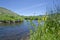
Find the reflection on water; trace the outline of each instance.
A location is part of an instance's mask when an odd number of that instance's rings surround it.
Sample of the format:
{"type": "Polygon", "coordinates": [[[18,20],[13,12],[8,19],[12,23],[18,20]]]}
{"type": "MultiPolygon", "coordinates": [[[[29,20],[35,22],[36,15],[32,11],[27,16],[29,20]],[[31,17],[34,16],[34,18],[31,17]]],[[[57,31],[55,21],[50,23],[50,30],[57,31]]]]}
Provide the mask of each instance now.
{"type": "Polygon", "coordinates": [[[12,24],[7,23],[3,23],[1,24],[0,22],[0,26],[13,26],[22,24],[22,22],[18,23],[10,23],[12,24]]]}
{"type": "MultiPolygon", "coordinates": [[[[15,24],[0,24],[0,40],[19,40],[23,37],[27,36],[28,32],[29,34],[29,29],[31,27],[32,29],[32,26],[31,26],[29,28],[30,23],[31,22],[27,22],[26,19],[24,22],[15,24]]],[[[35,21],[34,21],[34,22],[38,23],[35,21]]]]}

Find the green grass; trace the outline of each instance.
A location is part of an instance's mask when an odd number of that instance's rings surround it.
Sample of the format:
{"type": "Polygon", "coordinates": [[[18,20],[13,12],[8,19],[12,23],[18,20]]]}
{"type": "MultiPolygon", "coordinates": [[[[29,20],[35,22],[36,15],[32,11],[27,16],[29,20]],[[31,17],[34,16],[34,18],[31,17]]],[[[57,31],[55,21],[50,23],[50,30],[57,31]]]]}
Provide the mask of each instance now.
{"type": "Polygon", "coordinates": [[[13,21],[17,21],[18,20],[23,21],[24,19],[24,18],[14,12],[12,12],[12,11],[2,7],[0,7],[0,21],[11,21],[9,20],[13,21]]]}
{"type": "Polygon", "coordinates": [[[38,20],[38,24],[39,23],[37,28],[34,26],[35,29],[38,29],[34,31],[32,30],[30,30],[30,39],[28,40],[60,40],[60,21],[59,23],[60,19],[60,17],[59,19],[60,15],[58,14],[54,14],[52,15],[51,15],[47,17],[46,16],[41,19],[43,20],[38,20]],[[44,21],[44,25],[39,24],[41,23],[39,22],[44,21]],[[58,15],[59,15],[59,16],[58,17],[58,15]]]}

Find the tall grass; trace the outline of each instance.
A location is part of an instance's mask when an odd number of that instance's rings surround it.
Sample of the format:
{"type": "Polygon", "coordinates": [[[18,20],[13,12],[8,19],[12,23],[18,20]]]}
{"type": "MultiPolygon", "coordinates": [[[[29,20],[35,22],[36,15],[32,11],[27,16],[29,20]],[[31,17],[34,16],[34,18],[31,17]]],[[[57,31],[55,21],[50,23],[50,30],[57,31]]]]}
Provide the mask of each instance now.
{"type": "Polygon", "coordinates": [[[57,19],[60,19],[56,16],[58,15],[53,15],[49,16],[48,17],[46,16],[42,17],[42,20],[38,20],[38,27],[36,27],[33,25],[36,30],[35,31],[31,30],[30,31],[30,39],[28,40],[60,40],[60,21],[59,23],[60,20],[57,19]],[[44,25],[39,24],[41,23],[39,22],[44,21],[44,25]]]}

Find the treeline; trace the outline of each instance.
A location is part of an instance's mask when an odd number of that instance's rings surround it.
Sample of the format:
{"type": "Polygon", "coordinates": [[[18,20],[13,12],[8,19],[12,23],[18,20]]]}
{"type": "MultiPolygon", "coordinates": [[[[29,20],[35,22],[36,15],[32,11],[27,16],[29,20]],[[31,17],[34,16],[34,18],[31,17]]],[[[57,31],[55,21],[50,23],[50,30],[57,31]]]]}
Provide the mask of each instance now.
{"type": "Polygon", "coordinates": [[[40,21],[43,16],[21,16],[26,20],[38,20],[39,19],[40,21]]]}

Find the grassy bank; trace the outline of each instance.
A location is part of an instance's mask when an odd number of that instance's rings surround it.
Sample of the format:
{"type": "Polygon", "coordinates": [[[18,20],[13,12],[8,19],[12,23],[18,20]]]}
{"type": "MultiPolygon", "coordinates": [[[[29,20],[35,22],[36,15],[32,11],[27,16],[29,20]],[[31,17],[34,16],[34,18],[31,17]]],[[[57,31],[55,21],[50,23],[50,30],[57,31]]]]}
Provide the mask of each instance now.
{"type": "Polygon", "coordinates": [[[48,17],[46,16],[42,18],[42,20],[38,20],[38,24],[39,22],[37,29],[34,25],[33,25],[35,29],[35,31],[30,30],[30,40],[60,40],[60,20],[59,16],[60,18],[60,13],[56,13],[56,14],[49,15],[48,17]],[[43,27],[40,23],[43,19],[44,23],[43,27]]]}
{"type": "Polygon", "coordinates": [[[23,17],[22,17],[14,12],[12,12],[12,11],[2,7],[0,7],[0,22],[6,23],[13,22],[20,22],[24,20],[23,17]]]}

